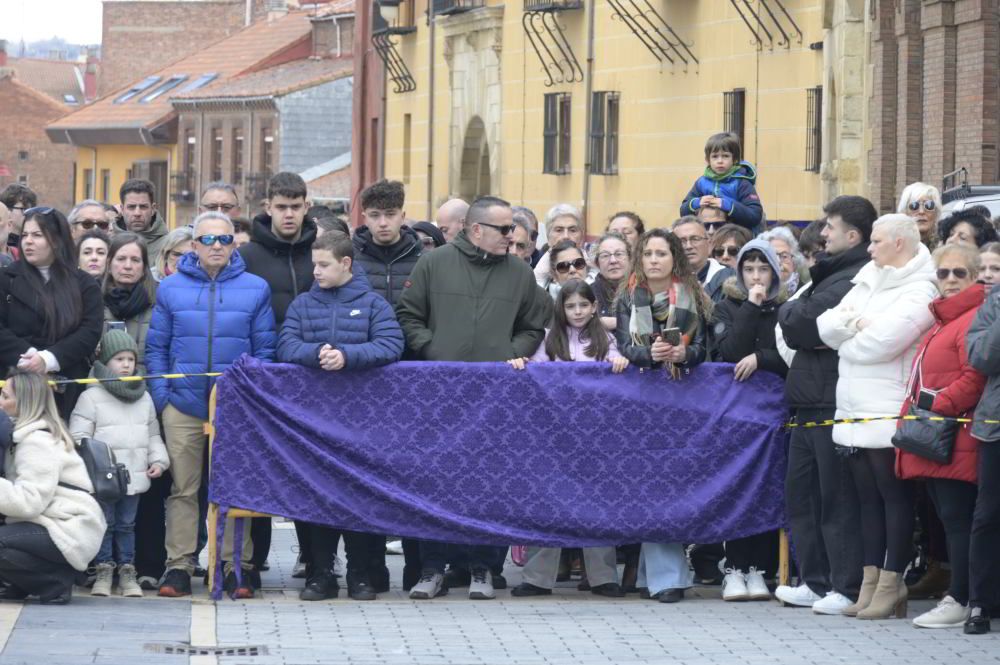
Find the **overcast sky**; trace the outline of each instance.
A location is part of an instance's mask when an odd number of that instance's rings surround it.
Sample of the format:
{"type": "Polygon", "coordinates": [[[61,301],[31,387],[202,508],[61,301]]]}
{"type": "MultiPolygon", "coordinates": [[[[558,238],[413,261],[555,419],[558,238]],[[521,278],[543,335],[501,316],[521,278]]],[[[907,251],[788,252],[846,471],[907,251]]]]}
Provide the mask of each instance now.
{"type": "Polygon", "coordinates": [[[101,28],[102,6],[101,0],[0,0],[0,36],[15,45],[23,39],[28,42],[55,37],[61,37],[72,43],[83,44],[95,44],[101,42],[101,28]]]}

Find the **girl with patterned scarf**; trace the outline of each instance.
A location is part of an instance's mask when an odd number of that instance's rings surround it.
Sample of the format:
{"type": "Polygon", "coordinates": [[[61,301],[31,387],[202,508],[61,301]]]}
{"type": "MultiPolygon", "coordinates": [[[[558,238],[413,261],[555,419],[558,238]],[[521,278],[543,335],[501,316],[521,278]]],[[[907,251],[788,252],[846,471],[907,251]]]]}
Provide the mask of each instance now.
{"type": "MultiPolygon", "coordinates": [[[[705,332],[712,305],[693,272],[677,237],[665,229],[653,229],[643,234],[637,245],[629,275],[624,280],[617,299],[617,322],[616,335],[620,352],[633,363],[641,367],[649,368],[667,364],[674,379],[706,359],[705,332]],[[680,329],[681,344],[670,344],[663,333],[672,328],[680,329]]],[[[675,603],[683,599],[685,590],[693,583],[682,543],[643,543],[641,547],[637,586],[646,588],[647,597],[666,603],[675,603]]]]}

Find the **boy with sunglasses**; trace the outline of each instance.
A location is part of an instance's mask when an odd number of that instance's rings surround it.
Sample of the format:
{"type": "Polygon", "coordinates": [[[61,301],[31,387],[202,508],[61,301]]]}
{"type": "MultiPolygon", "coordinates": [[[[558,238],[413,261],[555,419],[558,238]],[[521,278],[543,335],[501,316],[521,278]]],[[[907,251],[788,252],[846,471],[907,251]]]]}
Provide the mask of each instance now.
{"type": "MultiPolygon", "coordinates": [[[[146,342],[146,361],[148,374],[224,372],[243,352],[263,361],[274,361],[276,340],[270,289],[264,280],[246,271],[241,255],[234,253],[234,227],[229,217],[219,212],[204,212],[194,220],[194,252],[183,255],[176,266],[178,271],[161,281],[146,342]]],[[[149,388],[164,428],[174,485],[166,507],[166,573],[159,590],[161,596],[175,597],[190,595],[199,523],[198,495],[207,443],[205,432],[212,381],[205,377],[193,376],[185,379],[150,382],[149,388]]],[[[248,598],[254,594],[249,567],[252,557],[249,528],[244,531],[241,562],[243,573],[238,577],[230,564],[226,566],[225,588],[233,597],[248,598]]],[[[232,562],[233,544],[232,525],[228,523],[223,546],[223,559],[232,562]]]]}

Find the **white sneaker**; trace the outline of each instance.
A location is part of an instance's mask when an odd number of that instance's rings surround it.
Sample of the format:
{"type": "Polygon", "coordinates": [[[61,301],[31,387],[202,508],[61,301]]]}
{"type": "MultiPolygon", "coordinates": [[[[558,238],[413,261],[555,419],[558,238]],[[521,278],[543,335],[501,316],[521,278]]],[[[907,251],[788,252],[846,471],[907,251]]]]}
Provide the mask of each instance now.
{"type": "Polygon", "coordinates": [[[746,601],[750,599],[750,595],[748,591],[743,572],[730,568],[725,571],[725,576],[722,583],[722,597],[724,601],[746,601]]]}
{"type": "Polygon", "coordinates": [[[395,540],[387,542],[386,547],[386,554],[395,555],[399,555],[403,554],[403,549],[401,540],[395,540]]]}
{"type": "Polygon", "coordinates": [[[962,605],[948,594],[934,608],[922,614],[913,620],[913,626],[920,628],[961,628],[969,617],[971,613],[970,608],[962,605]]]}
{"type": "Polygon", "coordinates": [[[776,598],[784,605],[788,605],[800,607],[812,607],[817,601],[822,600],[820,596],[812,591],[806,584],[802,584],[797,587],[793,587],[785,585],[778,586],[775,592],[776,598]]]}
{"type": "Polygon", "coordinates": [[[771,600],[772,597],[763,576],[755,567],[751,567],[745,577],[746,588],[749,595],[749,599],[754,601],[771,600]]]}
{"type": "Polygon", "coordinates": [[[823,598],[815,602],[812,607],[814,613],[824,615],[842,615],[844,610],[854,604],[850,599],[838,592],[831,591],[823,598]]]}
{"type": "Polygon", "coordinates": [[[444,575],[431,569],[423,571],[420,579],[416,585],[414,585],[409,594],[410,599],[428,600],[443,595],[447,594],[447,589],[444,585],[444,575]]]}
{"type": "Polygon", "coordinates": [[[488,600],[496,598],[492,579],[492,574],[487,568],[471,570],[471,579],[469,587],[469,598],[473,600],[488,600]]]}

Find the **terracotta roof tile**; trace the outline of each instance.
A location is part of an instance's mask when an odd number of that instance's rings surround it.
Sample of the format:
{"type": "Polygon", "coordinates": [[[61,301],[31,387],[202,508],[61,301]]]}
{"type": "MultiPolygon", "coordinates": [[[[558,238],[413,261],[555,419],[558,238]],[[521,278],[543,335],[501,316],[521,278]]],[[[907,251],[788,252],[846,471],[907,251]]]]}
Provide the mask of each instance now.
{"type": "MultiPolygon", "coordinates": [[[[176,74],[185,74],[189,78],[179,85],[178,91],[202,74],[213,72],[218,74],[218,81],[222,82],[251,69],[305,39],[311,34],[310,12],[294,11],[276,20],[258,22],[225,39],[177,61],[153,74],[162,77],[161,82],[176,74]]],[[[47,130],[83,129],[154,128],[172,119],[176,114],[169,100],[169,92],[145,103],[139,101],[144,95],[156,90],[154,86],[124,103],[115,104],[114,100],[130,89],[138,80],[73,113],[48,126],[47,130]]]]}
{"type": "Polygon", "coordinates": [[[307,59],[295,61],[210,84],[196,91],[172,96],[171,101],[196,101],[201,99],[257,97],[262,96],[279,96],[349,75],[353,69],[353,59],[348,57],[344,58],[307,59]]]}
{"type": "Polygon", "coordinates": [[[83,104],[83,73],[81,64],[71,61],[42,59],[38,58],[8,58],[8,64],[15,72],[18,80],[22,83],[49,96],[62,104],[66,105],[64,95],[73,95],[79,104],[83,104]]]}

